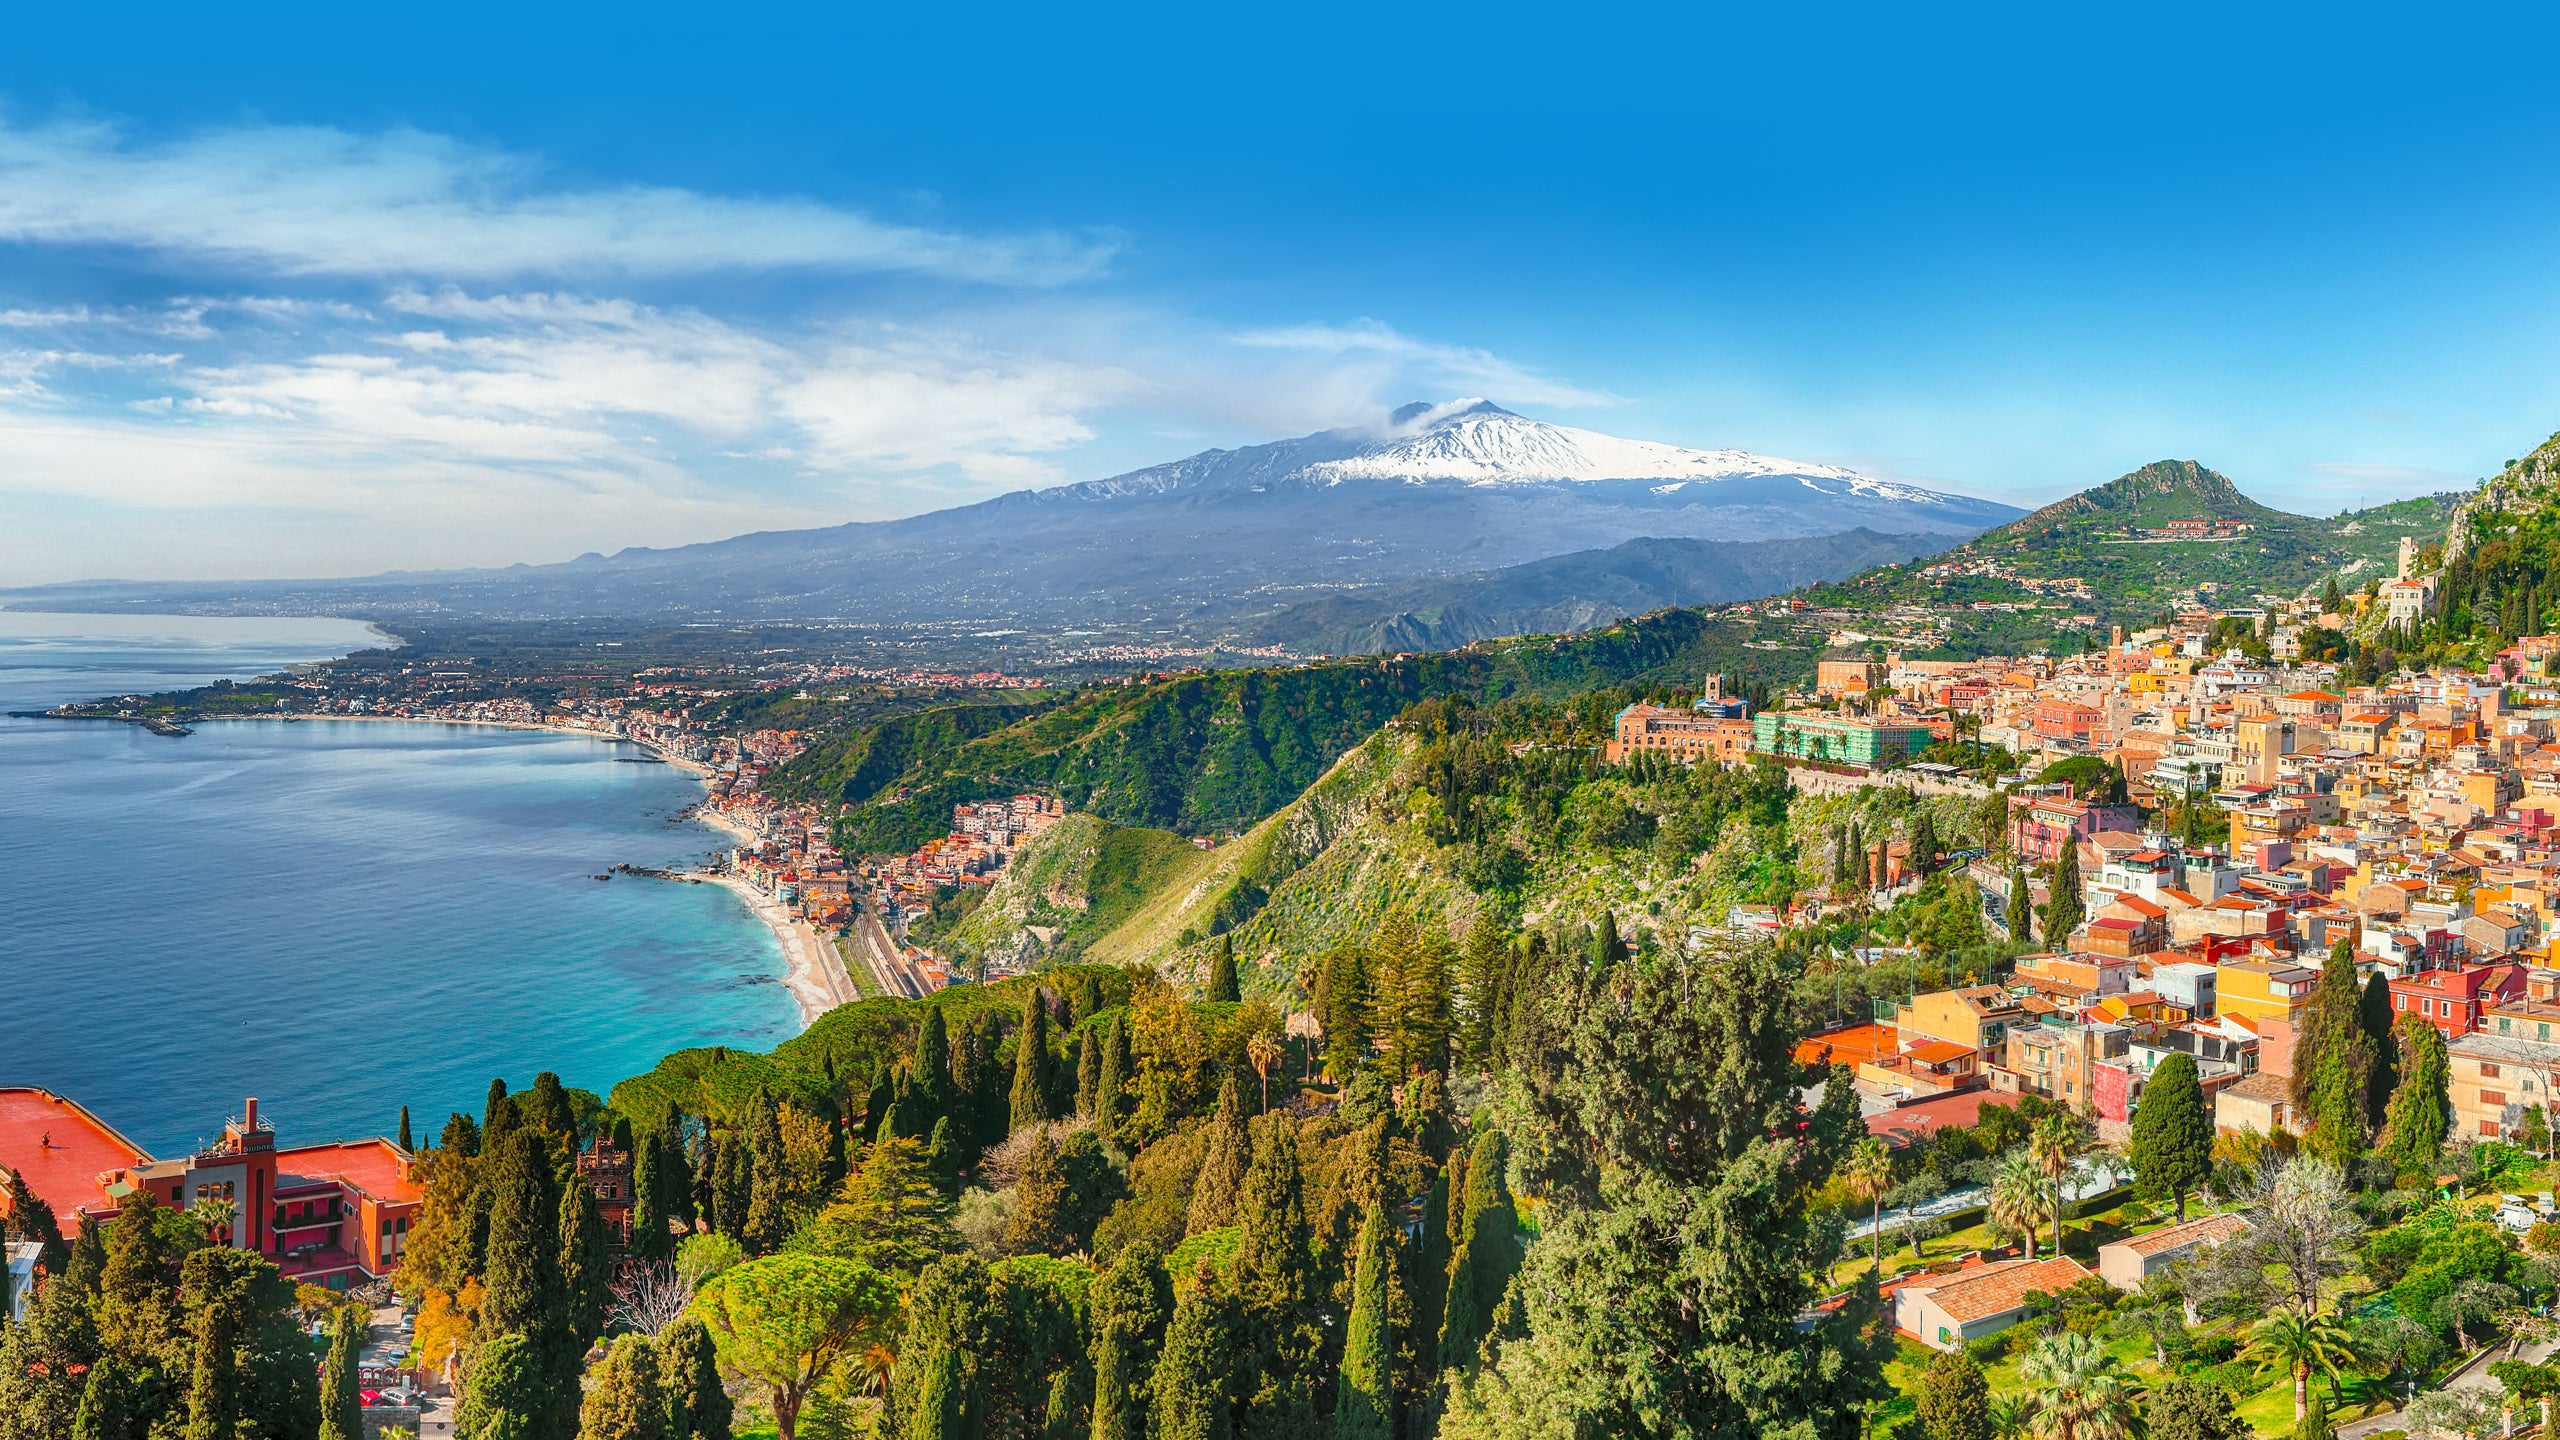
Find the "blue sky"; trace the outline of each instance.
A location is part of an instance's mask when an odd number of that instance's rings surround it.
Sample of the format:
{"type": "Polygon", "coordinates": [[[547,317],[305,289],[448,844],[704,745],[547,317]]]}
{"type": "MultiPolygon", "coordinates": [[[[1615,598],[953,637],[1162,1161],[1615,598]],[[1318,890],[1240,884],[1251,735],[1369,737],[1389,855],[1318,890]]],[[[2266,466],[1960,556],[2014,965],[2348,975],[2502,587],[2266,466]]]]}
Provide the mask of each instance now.
{"type": "Polygon", "coordinates": [[[150,5],[14,15],[0,79],[0,584],[84,577],[320,574],[525,560],[903,513],[1367,418],[1400,400],[1481,394],[1542,418],[1701,447],[1738,446],[2031,504],[2168,456],[2204,460],[2270,503],[2315,511],[2467,484],[2560,427],[2560,97],[2545,74],[2554,24],[2532,15],[2153,7],[2093,21],[2038,10],[1318,8],[767,10],[265,7],[259,17],[150,5]]]}

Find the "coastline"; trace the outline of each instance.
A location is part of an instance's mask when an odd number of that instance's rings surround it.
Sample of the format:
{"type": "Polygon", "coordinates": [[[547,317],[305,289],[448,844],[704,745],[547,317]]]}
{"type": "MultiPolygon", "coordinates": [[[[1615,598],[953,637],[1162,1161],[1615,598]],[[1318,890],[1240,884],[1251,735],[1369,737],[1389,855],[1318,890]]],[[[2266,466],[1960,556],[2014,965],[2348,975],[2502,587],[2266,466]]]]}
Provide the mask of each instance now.
{"type": "MultiPolygon", "coordinates": [[[[710,883],[729,891],[774,937],[787,965],[782,979],[797,1008],[803,1031],[828,1010],[861,997],[839,964],[828,963],[835,949],[811,924],[795,918],[778,903],[735,876],[705,871],[675,876],[690,883],[710,883]]],[[[348,722],[428,724],[487,727],[558,734],[636,746],[660,761],[707,784],[713,772],[695,761],[668,754],[644,741],[575,726],[533,722],[429,716],[349,715],[312,716],[242,715],[222,720],[296,724],[348,722]]],[[[746,845],[760,844],[763,838],[737,821],[699,803],[689,810],[689,817],[746,845]]]]}

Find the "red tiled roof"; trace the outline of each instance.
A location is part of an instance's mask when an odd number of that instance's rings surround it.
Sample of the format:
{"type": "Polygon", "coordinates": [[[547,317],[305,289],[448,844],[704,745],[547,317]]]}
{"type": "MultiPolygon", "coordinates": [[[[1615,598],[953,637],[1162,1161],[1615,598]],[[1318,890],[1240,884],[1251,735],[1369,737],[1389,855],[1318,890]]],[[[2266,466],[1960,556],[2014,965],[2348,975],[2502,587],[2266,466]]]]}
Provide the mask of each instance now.
{"type": "Polygon", "coordinates": [[[84,1206],[112,1204],[100,1185],[99,1175],[148,1159],[147,1154],[77,1103],[37,1088],[0,1088],[0,1164],[20,1173],[32,1193],[51,1207],[66,1234],[76,1225],[75,1211],[84,1206]]]}
{"type": "Polygon", "coordinates": [[[2051,1257],[2034,1261],[2021,1261],[1984,1266],[1979,1272],[1960,1273],[1943,1284],[1926,1288],[1906,1286],[1906,1293],[1925,1293],[1942,1312],[1961,1324],[2018,1309],[2029,1290],[2054,1295],[2089,1277],[2091,1272],[2068,1257],[2051,1257]]]}
{"type": "Polygon", "coordinates": [[[1867,1117],[1865,1123],[1869,1134],[1891,1141],[1904,1141],[1931,1136],[1948,1127],[1969,1127],[1978,1122],[1980,1109],[1985,1105],[2014,1106],[2016,1096],[1985,1090],[1977,1090],[1916,1103],[1867,1117]]]}

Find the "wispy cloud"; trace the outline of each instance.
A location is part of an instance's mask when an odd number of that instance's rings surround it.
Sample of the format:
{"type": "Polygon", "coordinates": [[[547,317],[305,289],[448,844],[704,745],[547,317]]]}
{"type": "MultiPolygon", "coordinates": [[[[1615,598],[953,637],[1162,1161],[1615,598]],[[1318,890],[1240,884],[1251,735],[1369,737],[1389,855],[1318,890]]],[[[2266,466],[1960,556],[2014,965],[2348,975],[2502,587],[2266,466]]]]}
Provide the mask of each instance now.
{"type": "Polygon", "coordinates": [[[1236,344],[1256,348],[1299,351],[1338,357],[1368,357],[1389,363],[1417,379],[1511,403],[1595,408],[1623,403],[1624,398],[1532,372],[1483,349],[1424,340],[1404,334],[1384,323],[1365,318],[1348,325],[1310,324],[1242,332],[1233,337],[1236,344]]]}
{"type": "Polygon", "coordinates": [[[884,222],[859,212],[799,197],[731,198],[660,185],[583,189],[556,185],[537,159],[413,130],[366,134],[316,127],[249,126],[147,144],[110,125],[57,123],[32,127],[0,125],[0,240],[42,244],[110,245],[209,258],[290,275],[421,276],[454,280],[496,280],[529,275],[675,275],[783,269],[917,274],[973,282],[1046,287],[1099,275],[1115,248],[1109,237],[1055,234],[979,235],[884,222]]]}

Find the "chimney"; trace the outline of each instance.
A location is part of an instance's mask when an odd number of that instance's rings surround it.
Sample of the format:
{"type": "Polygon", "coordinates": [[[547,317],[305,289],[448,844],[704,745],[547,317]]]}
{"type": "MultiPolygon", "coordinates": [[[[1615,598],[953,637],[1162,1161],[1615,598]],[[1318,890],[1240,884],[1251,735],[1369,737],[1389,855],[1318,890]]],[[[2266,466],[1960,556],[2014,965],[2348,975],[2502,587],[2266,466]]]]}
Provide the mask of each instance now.
{"type": "Polygon", "coordinates": [[[258,1100],[254,1096],[246,1098],[244,1128],[253,1133],[258,1127],[258,1100]]]}

